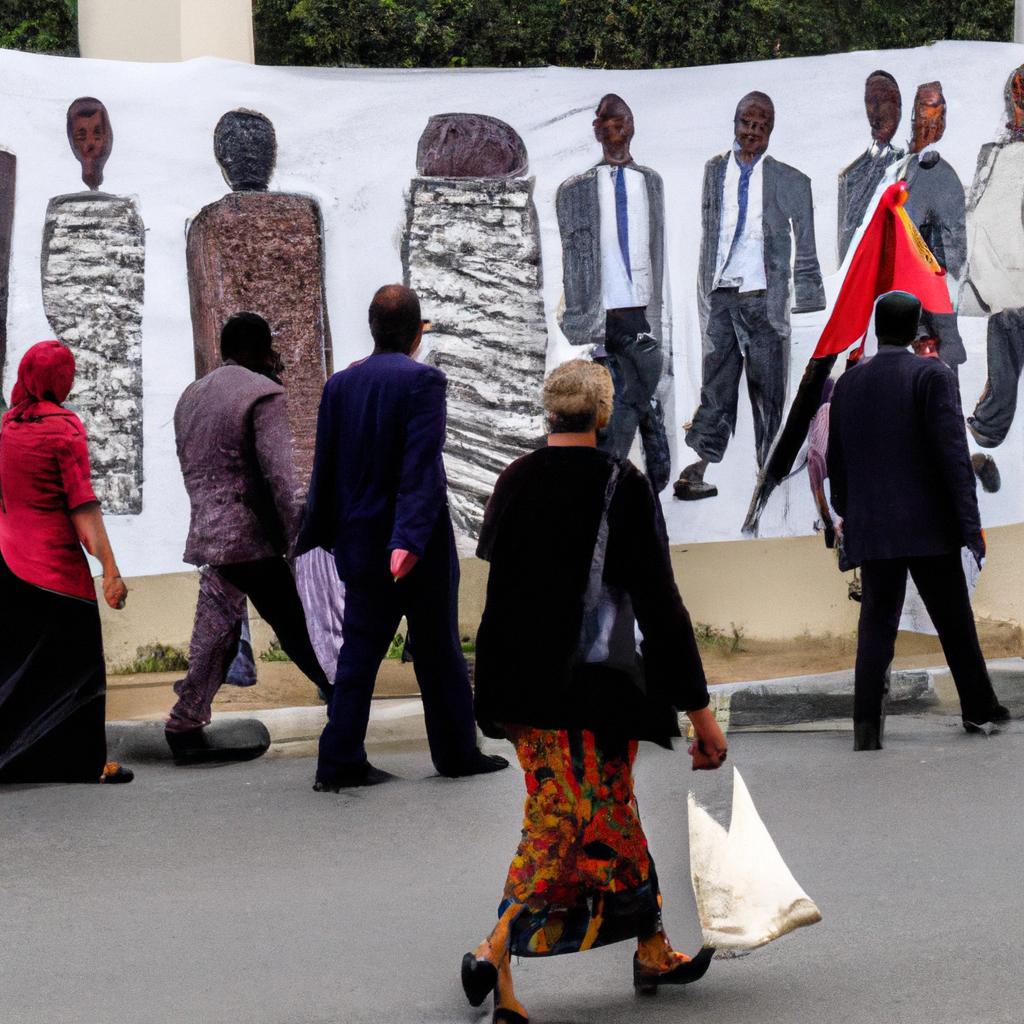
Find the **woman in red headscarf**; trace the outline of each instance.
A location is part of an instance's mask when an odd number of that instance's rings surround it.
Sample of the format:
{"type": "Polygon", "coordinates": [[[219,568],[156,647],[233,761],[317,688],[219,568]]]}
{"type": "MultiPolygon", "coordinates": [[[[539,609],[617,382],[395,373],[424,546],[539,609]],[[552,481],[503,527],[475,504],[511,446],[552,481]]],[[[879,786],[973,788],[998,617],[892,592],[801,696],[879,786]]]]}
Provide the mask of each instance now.
{"type": "Polygon", "coordinates": [[[79,417],[61,405],[71,391],[76,367],[72,353],[58,341],[45,341],[31,347],[20,364],[10,411],[4,415],[0,435],[0,618],[5,636],[0,647],[0,782],[130,782],[133,773],[106,758],[105,719],[105,671],[96,590],[82,546],[102,564],[104,599],[113,608],[123,608],[127,592],[114,558],[91,483],[86,434],[79,417]]]}

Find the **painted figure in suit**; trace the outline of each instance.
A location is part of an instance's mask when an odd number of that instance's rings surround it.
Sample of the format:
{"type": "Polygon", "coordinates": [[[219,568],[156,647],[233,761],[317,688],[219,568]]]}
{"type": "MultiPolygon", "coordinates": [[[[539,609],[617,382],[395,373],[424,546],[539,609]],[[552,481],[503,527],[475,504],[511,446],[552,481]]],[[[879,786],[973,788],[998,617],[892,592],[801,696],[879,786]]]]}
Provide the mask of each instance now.
{"type": "Polygon", "coordinates": [[[838,232],[837,236],[839,264],[843,262],[855,233],[873,207],[871,201],[888,168],[906,156],[904,150],[893,146],[892,140],[898,128],[902,114],[902,102],[899,87],[892,75],[882,70],[875,70],[866,79],[864,99],[866,112],[871,131],[871,142],[867,150],[839,173],[838,180],[838,232]]]}
{"type": "Polygon", "coordinates": [[[1005,89],[1007,117],[1005,129],[998,141],[982,146],[968,203],[969,270],[961,301],[961,314],[988,316],[987,335],[988,381],[967,426],[980,446],[992,449],[1002,443],[1011,427],[1017,406],[1020,376],[1024,365],[1024,65],[1013,71],[1005,89]]]}
{"type": "Polygon", "coordinates": [[[917,336],[921,303],[907,292],[889,292],[879,299],[874,317],[879,353],[848,370],[836,383],[830,407],[827,461],[833,507],[842,518],[842,542],[849,564],[861,568],[862,594],[855,674],[854,725],[856,751],[881,749],[885,693],[909,572],[936,628],[959,695],[965,729],[969,731],[1009,717],[994,695],[978,640],[960,550],[966,545],[981,565],[985,550],[957,383],[953,373],[937,359],[920,358],[907,349],[917,336]]]}
{"type": "MultiPolygon", "coordinates": [[[[899,166],[894,180],[906,179],[909,195],[904,207],[938,262],[946,271],[954,309],[957,305],[959,288],[967,258],[965,197],[963,185],[952,166],[942,158],[934,147],[943,137],[946,125],[946,104],[940,81],[921,84],[916,91],[912,122],[912,136],[907,157],[899,166]]],[[[966,352],[957,324],[956,313],[934,313],[923,309],[919,329],[921,335],[936,338],[939,358],[954,370],[966,360],[966,352]]]]}
{"type": "Polygon", "coordinates": [[[611,93],[601,99],[592,125],[604,153],[600,164],[563,182],[557,191],[556,208],[562,243],[565,306],[559,326],[572,345],[595,344],[594,357],[611,371],[616,393],[611,421],[599,440],[601,449],[621,458],[627,458],[639,428],[647,473],[656,494],[667,485],[671,472],[671,460],[659,390],[666,365],[669,333],[664,301],[664,191],[661,177],[652,169],[635,163],[629,148],[635,131],[632,111],[620,97],[611,93]]]}
{"type": "Polygon", "coordinates": [[[811,180],[798,170],[765,155],[774,123],[774,105],[766,94],[751,91],[738,102],[734,119],[735,139],[731,151],[712,158],[705,166],[702,201],[702,235],[698,295],[703,334],[703,359],[700,404],[686,430],[685,441],[701,458],[683,470],[673,489],[677,499],[696,500],[716,496],[718,488],[703,479],[708,464],[720,462],[736,425],[739,383],[745,369],[753,414],[757,464],[761,468],[781,423],[788,379],[790,335],[789,309],[792,265],[793,312],[808,312],[825,308],[825,297],[815,244],[811,180]]]}
{"type": "Polygon", "coordinates": [[[424,326],[416,293],[398,284],[379,288],[369,309],[369,323],[375,346],[371,355],[329,378],[320,403],[313,469],[299,549],[318,546],[333,552],[340,577],[346,584],[343,636],[327,724],[321,737],[315,789],[330,792],[387,781],[390,776],[368,764],[364,744],[376,674],[404,614],[415,640],[415,674],[422,693],[427,734],[433,763],[443,776],[463,776],[507,768],[506,759],[482,754],[477,748],[472,696],[458,629],[457,611],[459,568],[447,498],[447,483],[442,455],[445,439],[447,381],[442,371],[411,359],[420,342],[424,326]]]}

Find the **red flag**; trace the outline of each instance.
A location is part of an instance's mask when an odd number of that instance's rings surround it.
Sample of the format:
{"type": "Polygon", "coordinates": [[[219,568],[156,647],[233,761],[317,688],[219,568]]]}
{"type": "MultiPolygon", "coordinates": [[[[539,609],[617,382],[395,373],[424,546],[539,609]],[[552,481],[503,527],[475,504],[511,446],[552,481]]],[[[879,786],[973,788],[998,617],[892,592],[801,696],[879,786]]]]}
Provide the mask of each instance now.
{"type": "Polygon", "coordinates": [[[892,290],[902,290],[914,294],[921,302],[924,309],[937,313],[953,313],[946,281],[946,276],[904,208],[908,194],[906,181],[899,181],[885,190],[852,259],[832,312],[813,355],[814,360],[839,354],[864,338],[869,325],[875,301],[879,295],[892,290]]]}

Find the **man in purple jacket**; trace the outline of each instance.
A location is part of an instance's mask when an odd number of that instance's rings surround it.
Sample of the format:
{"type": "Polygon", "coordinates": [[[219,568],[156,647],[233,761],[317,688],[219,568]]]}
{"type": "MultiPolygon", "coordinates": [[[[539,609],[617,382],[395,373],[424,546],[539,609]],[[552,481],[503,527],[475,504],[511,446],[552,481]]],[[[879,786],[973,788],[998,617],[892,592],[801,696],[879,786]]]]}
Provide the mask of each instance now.
{"type": "Polygon", "coordinates": [[[446,423],[445,374],[412,358],[424,332],[418,297],[400,284],[379,288],[369,309],[369,326],[375,345],[372,355],[333,375],[326,384],[320,406],[314,462],[300,551],[316,545],[332,551],[346,589],[342,645],[326,727],[320,741],[315,790],[336,792],[342,787],[372,785],[391,777],[368,763],[364,743],[376,674],[404,614],[415,643],[414,666],[423,701],[426,728],[433,764],[442,775],[453,777],[496,771],[507,766],[506,759],[478,751],[468,671],[461,650],[457,616],[459,569],[447,499],[447,484],[442,455],[446,423]]]}
{"type": "Polygon", "coordinates": [[[226,322],[221,332],[222,365],[190,385],[179,399],[174,418],[177,450],[192,510],[184,561],[203,567],[204,581],[200,589],[187,676],[174,687],[179,696],[166,725],[167,740],[178,761],[224,760],[239,750],[227,749],[201,728],[210,721],[211,704],[237,648],[246,595],[274,631],[283,649],[324,695],[332,689],[310,642],[303,609],[285,555],[292,551],[299,523],[291,439],[284,389],[276,377],[277,356],[268,324],[255,313],[238,313],[226,322]]]}

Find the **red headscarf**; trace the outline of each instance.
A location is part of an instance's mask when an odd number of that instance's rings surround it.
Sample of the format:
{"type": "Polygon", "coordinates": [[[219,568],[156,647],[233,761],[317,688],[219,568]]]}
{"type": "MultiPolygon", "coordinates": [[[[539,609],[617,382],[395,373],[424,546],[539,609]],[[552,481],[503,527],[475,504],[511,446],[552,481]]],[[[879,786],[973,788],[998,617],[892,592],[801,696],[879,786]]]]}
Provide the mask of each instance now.
{"type": "Polygon", "coordinates": [[[17,381],[12,392],[11,409],[3,416],[4,424],[10,419],[22,419],[31,412],[33,406],[40,402],[49,402],[59,405],[65,401],[73,386],[75,374],[75,361],[71,350],[56,339],[37,343],[26,352],[19,365],[17,381]]]}

